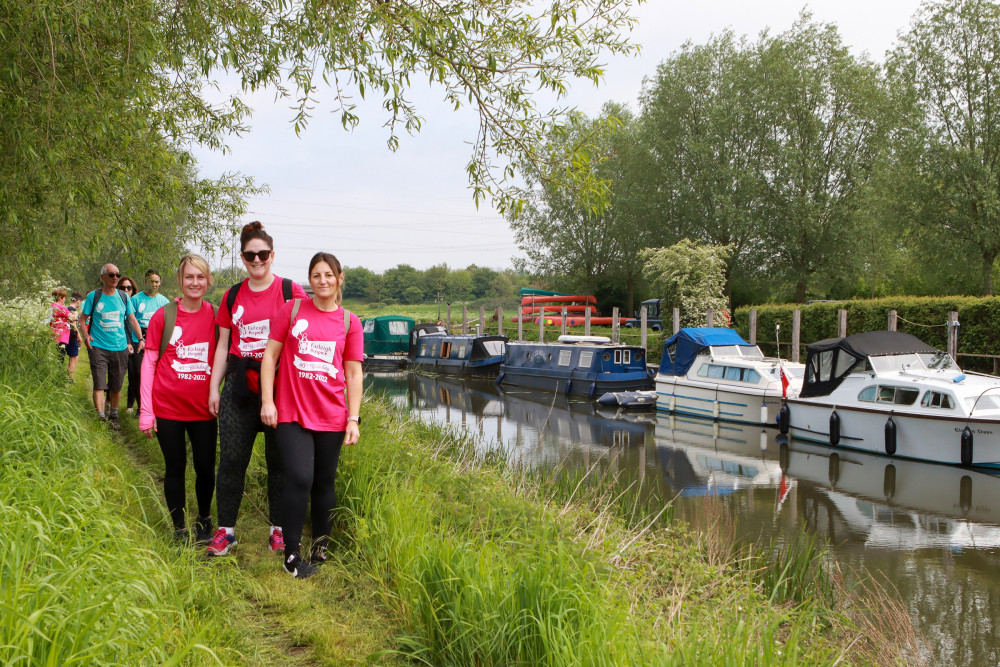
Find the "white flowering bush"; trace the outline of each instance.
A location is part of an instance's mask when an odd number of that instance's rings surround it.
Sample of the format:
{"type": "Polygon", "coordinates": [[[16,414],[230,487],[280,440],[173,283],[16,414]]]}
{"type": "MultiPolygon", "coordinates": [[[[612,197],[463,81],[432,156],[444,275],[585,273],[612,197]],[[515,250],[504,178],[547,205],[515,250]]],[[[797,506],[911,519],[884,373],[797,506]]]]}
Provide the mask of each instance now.
{"type": "Polygon", "coordinates": [[[726,264],[732,253],[731,247],[701,244],[685,239],[672,246],[644,249],[641,256],[644,262],[643,274],[650,281],[655,293],[665,299],[667,303],[680,309],[681,326],[703,326],[705,314],[710,307],[718,313],[728,311],[728,300],[724,294],[726,264]]]}
{"type": "Polygon", "coordinates": [[[47,276],[43,276],[36,288],[31,292],[14,298],[0,299],[0,336],[22,340],[36,338],[40,336],[51,336],[48,326],[51,316],[52,291],[58,286],[56,282],[47,276]]]}

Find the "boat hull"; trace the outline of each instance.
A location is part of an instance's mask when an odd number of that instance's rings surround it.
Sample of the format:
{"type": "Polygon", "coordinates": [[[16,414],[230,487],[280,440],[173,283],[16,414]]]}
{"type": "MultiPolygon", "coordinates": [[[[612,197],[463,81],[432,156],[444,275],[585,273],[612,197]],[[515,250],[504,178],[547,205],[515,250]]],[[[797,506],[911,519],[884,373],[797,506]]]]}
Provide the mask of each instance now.
{"type": "Polygon", "coordinates": [[[363,362],[363,370],[368,371],[398,370],[406,368],[408,361],[408,357],[404,354],[396,355],[376,355],[366,356],[363,362]]]}
{"type": "Polygon", "coordinates": [[[575,375],[571,372],[554,369],[518,368],[508,366],[503,369],[502,383],[504,387],[520,387],[543,390],[562,394],[587,396],[592,398],[608,392],[617,392],[649,390],[653,382],[647,373],[602,374],[588,373],[575,375]],[[600,375],[615,375],[603,379],[600,375]]]}
{"type": "Polygon", "coordinates": [[[679,376],[660,376],[656,378],[657,411],[706,418],[730,422],[774,427],[781,404],[781,396],[776,392],[749,387],[742,391],[736,391],[730,386],[709,382],[694,382],[679,376]]]}
{"type": "Polygon", "coordinates": [[[465,377],[474,377],[489,378],[497,376],[504,358],[499,356],[488,359],[477,361],[471,361],[459,359],[437,359],[417,358],[409,361],[409,368],[415,371],[421,371],[465,377]]]}
{"type": "Polygon", "coordinates": [[[913,414],[898,410],[891,412],[876,409],[832,404],[813,399],[789,399],[789,434],[797,440],[909,459],[962,466],[962,434],[967,426],[971,435],[971,453],[969,465],[974,467],[1000,468],[1000,420],[957,416],[913,414]],[[887,444],[886,423],[891,415],[895,428],[895,451],[887,444]],[[839,426],[839,438],[831,438],[831,416],[835,409],[839,426]],[[830,439],[838,440],[835,446],[830,439]]]}

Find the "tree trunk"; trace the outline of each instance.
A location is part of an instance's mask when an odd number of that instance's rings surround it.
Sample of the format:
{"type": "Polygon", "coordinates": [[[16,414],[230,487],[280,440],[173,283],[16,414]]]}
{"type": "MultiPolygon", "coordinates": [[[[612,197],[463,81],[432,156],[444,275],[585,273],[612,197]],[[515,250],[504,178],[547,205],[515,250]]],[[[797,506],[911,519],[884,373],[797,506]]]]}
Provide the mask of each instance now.
{"type": "Polygon", "coordinates": [[[983,250],[983,264],[982,268],[983,290],[983,296],[993,296],[993,269],[997,254],[996,250],[983,250]]]}
{"type": "Polygon", "coordinates": [[[807,285],[805,279],[800,279],[796,284],[794,296],[794,302],[798,303],[802,303],[805,301],[807,285]]]}

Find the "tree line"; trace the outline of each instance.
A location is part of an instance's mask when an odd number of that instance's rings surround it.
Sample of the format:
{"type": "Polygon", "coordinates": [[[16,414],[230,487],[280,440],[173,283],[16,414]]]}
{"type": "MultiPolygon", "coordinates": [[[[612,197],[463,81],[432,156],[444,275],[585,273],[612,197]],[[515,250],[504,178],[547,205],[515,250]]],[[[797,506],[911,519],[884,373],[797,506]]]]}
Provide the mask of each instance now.
{"type": "Polygon", "coordinates": [[[421,271],[407,264],[400,264],[379,274],[363,267],[345,267],[346,280],[343,291],[344,297],[350,299],[362,299],[372,303],[392,304],[397,303],[407,304],[440,302],[445,304],[486,299],[509,299],[515,296],[519,288],[529,285],[530,277],[510,270],[502,271],[471,265],[463,269],[451,269],[444,263],[421,271]]]}
{"type": "Polygon", "coordinates": [[[549,161],[522,164],[524,208],[507,215],[526,258],[525,268],[549,276],[559,289],[617,293],[622,303],[649,294],[650,279],[642,274],[648,249],[670,247],[685,239],[728,249],[724,289],[734,305],[775,301],[913,294],[992,293],[1000,240],[1000,5],[984,0],[925,2],[881,63],[849,51],[835,26],[817,22],[805,11],[789,30],[752,39],[726,31],[701,44],[687,43],[661,63],[644,85],[638,112],[610,102],[596,119],[577,114],[572,125],[550,133],[540,147],[549,161]],[[603,188],[603,200],[566,184],[565,173],[582,153],[603,188]]]}

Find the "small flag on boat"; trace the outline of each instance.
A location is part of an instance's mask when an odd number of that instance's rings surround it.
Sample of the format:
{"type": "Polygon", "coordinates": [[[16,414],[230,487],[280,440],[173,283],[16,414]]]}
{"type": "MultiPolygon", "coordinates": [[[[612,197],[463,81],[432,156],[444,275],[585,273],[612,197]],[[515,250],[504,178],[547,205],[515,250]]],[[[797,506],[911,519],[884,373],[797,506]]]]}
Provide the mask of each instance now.
{"type": "Polygon", "coordinates": [[[782,387],[782,394],[783,398],[787,398],[787,390],[790,382],[787,376],[784,371],[782,366],[779,366],[780,379],[782,387]]]}

